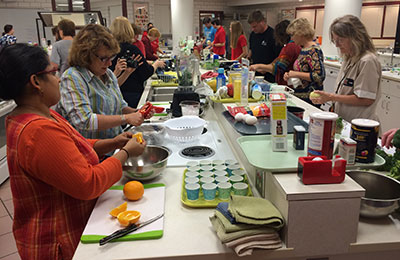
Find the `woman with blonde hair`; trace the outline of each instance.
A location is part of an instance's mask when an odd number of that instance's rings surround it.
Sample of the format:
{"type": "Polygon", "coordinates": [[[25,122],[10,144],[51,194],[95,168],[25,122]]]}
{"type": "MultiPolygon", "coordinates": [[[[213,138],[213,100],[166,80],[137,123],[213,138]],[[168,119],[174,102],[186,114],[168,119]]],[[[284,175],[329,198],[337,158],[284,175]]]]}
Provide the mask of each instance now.
{"type": "Polygon", "coordinates": [[[312,99],[315,104],[323,104],[327,102],[333,102],[332,110],[348,122],[356,118],[364,118],[378,120],[376,112],[376,108],[380,95],[381,69],[381,65],[376,55],[376,51],[371,39],[365,27],[360,20],[360,19],[352,15],[347,15],[334,20],[330,27],[330,34],[331,40],[339,49],[344,61],[337,78],[335,92],[331,93],[320,91],[316,91],[320,96],[312,99]]]}
{"type": "MultiPolygon", "coordinates": [[[[293,66],[293,70],[288,71],[284,75],[284,80],[287,81],[291,78],[297,78],[301,80],[301,85],[296,87],[294,95],[309,103],[313,104],[309,97],[310,93],[314,90],[323,90],[323,82],[325,78],[324,59],[322,51],[319,45],[313,40],[315,32],[308,20],[305,18],[297,18],[290,23],[287,29],[287,33],[291,35],[291,39],[298,45],[302,47],[300,53],[293,66]]],[[[315,105],[318,107],[321,105],[315,105]]]]}
{"type": "Polygon", "coordinates": [[[153,61],[158,59],[158,57],[152,46],[152,42],[156,41],[160,36],[161,38],[161,34],[157,28],[153,27],[148,31],[147,35],[143,35],[142,37],[142,41],[145,47],[146,53],[146,58],[153,61]]]}
{"type": "Polygon", "coordinates": [[[231,60],[236,60],[241,61],[242,57],[247,57],[248,53],[248,46],[246,37],[245,37],[242,25],[239,21],[232,21],[230,25],[230,32],[231,32],[230,36],[231,58],[231,60]]]}
{"type": "Polygon", "coordinates": [[[141,96],[144,90],[144,83],[154,72],[159,67],[163,67],[165,62],[159,61],[154,62],[153,66],[147,62],[142,52],[137,47],[132,44],[135,36],[134,31],[129,20],[125,17],[119,16],[112,23],[110,29],[114,37],[118,42],[120,47],[120,51],[112,62],[110,69],[113,70],[116,75],[124,99],[130,107],[137,107],[141,96]]]}
{"type": "Polygon", "coordinates": [[[107,67],[111,66],[112,61],[120,51],[119,44],[107,28],[96,24],[90,24],[81,29],[74,39],[69,54],[69,62],[70,68],[65,71],[61,79],[60,91],[61,93],[61,99],[56,108],[85,138],[112,138],[123,132],[121,125],[130,124],[137,126],[141,125],[144,119],[141,113],[129,106],[123,98],[114,73],[107,67]]]}

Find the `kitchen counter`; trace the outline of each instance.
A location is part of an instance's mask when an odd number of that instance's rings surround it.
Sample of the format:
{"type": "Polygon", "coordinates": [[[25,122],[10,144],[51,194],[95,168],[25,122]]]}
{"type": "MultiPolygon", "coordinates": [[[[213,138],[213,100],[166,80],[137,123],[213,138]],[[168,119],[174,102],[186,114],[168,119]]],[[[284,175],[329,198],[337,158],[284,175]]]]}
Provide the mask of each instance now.
{"type": "MultiPolygon", "coordinates": [[[[168,167],[160,176],[151,182],[158,183],[164,183],[166,187],[166,193],[164,227],[164,235],[161,239],[111,243],[101,247],[97,244],[79,244],[73,259],[187,259],[243,259],[236,256],[233,251],[222,244],[217,237],[208,218],[213,214],[214,209],[196,209],[185,206],[180,202],[183,167],[168,167]]],[[[364,259],[397,259],[400,254],[400,215],[393,215],[387,218],[374,220],[360,219],[357,237],[357,242],[350,245],[349,252],[345,255],[325,256],[313,256],[299,255],[295,249],[286,247],[276,250],[255,250],[252,256],[245,259],[275,259],[298,260],[313,257],[323,257],[320,259],[339,260],[349,259],[353,260],[364,259]]],[[[222,131],[230,142],[231,147],[237,160],[247,169],[249,166],[238,147],[236,142],[232,142],[237,133],[232,131],[221,116],[221,111],[225,110],[223,104],[215,104],[207,110],[207,120],[217,121],[222,131]]],[[[292,96],[292,102],[297,105],[306,109],[304,117],[308,118],[309,113],[319,110],[318,109],[292,96]]],[[[149,83],[139,103],[143,104],[149,92],[150,88],[149,83]]],[[[124,179],[118,183],[125,183],[124,179]]],[[[252,190],[257,195],[256,189],[252,190]]]]}

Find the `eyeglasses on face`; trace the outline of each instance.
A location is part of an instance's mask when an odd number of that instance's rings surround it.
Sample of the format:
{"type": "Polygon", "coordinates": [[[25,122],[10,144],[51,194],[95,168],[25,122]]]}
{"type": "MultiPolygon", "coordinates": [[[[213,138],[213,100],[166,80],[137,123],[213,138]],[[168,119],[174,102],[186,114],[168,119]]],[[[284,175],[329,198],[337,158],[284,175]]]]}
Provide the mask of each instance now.
{"type": "Polygon", "coordinates": [[[337,44],[342,44],[345,40],[345,38],[340,37],[336,37],[336,39],[334,38],[332,38],[332,43],[336,45],[337,44]]]}
{"type": "Polygon", "coordinates": [[[105,63],[109,61],[111,61],[115,59],[116,55],[114,55],[110,57],[101,57],[94,53],[93,52],[94,56],[96,56],[101,62],[105,63]]]}
{"type": "Polygon", "coordinates": [[[41,75],[50,73],[51,74],[55,76],[57,71],[58,71],[58,68],[54,67],[53,68],[49,70],[45,70],[35,73],[35,75],[41,75]]]}

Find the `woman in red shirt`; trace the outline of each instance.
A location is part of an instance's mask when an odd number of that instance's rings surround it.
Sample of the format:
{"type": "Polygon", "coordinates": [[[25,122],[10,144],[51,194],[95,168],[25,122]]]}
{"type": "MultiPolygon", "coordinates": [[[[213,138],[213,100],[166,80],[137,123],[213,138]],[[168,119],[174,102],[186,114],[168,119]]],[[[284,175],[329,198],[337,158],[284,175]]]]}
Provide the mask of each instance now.
{"type": "Polygon", "coordinates": [[[151,43],[152,42],[159,38],[161,35],[158,29],[153,27],[153,28],[149,30],[147,35],[143,35],[142,40],[143,43],[145,48],[146,55],[146,59],[152,61],[159,59],[156,53],[155,54],[151,43]]]}
{"type": "Polygon", "coordinates": [[[0,52],[0,98],[6,100],[14,100],[17,106],[6,119],[7,149],[7,157],[14,208],[13,231],[19,255],[22,260],[35,259],[39,260],[72,259],[87,221],[99,196],[121,178],[123,165],[129,156],[138,156],[144,151],[145,145],[137,143],[130,133],[124,133],[113,138],[104,140],[86,139],[80,134],[63,118],[50,108],[60,100],[59,79],[56,75],[57,67],[51,63],[46,52],[40,47],[20,43],[3,48],[0,52]],[[117,148],[121,150],[100,163],[99,158],[117,148]]]}
{"type": "Polygon", "coordinates": [[[145,54],[146,54],[144,45],[142,41],[140,40],[139,39],[139,35],[143,34],[142,33],[142,29],[137,25],[133,23],[131,25],[134,32],[134,37],[133,42],[132,44],[139,48],[139,49],[142,53],[144,57],[145,58],[146,58],[145,54]]]}
{"type": "Polygon", "coordinates": [[[231,32],[230,36],[231,58],[231,60],[236,60],[241,61],[242,57],[247,57],[248,51],[247,40],[244,34],[243,28],[241,23],[238,21],[232,21],[230,25],[230,32],[231,32]]]}

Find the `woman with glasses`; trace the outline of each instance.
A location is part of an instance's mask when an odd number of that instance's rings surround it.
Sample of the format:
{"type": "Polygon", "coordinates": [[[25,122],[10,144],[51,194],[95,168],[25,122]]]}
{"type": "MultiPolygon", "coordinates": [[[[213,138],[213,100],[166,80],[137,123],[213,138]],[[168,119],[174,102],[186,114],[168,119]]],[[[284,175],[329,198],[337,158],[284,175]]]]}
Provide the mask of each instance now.
{"type": "Polygon", "coordinates": [[[59,84],[61,80],[56,76],[57,66],[51,63],[45,51],[39,47],[19,43],[3,48],[0,52],[0,98],[6,100],[14,100],[17,106],[6,119],[7,155],[14,209],[13,230],[17,248],[21,259],[72,259],[75,250],[98,197],[122,177],[122,166],[129,156],[138,156],[144,151],[145,143],[139,145],[130,133],[124,133],[112,139],[85,139],[62,117],[50,108],[60,100],[59,84]],[[120,147],[120,151],[100,163],[99,160],[108,152],[120,147]]]}
{"type": "Polygon", "coordinates": [[[333,106],[332,110],[348,122],[356,118],[363,118],[377,120],[376,107],[380,96],[381,66],[379,61],[376,55],[376,51],[371,39],[365,27],[357,17],[350,15],[346,15],[333,21],[330,27],[330,36],[332,41],[339,49],[344,61],[337,78],[335,92],[331,93],[320,91],[315,91],[320,96],[312,99],[315,104],[323,104],[327,102],[333,102],[333,106]]]}
{"type": "MultiPolygon", "coordinates": [[[[309,98],[309,94],[314,90],[323,90],[323,82],[325,78],[324,59],[321,48],[313,41],[315,32],[313,28],[306,18],[297,18],[290,23],[287,29],[287,31],[294,43],[302,47],[299,55],[293,65],[293,69],[284,74],[284,80],[287,81],[292,78],[296,78],[300,79],[301,83],[300,85],[295,87],[295,91],[294,95],[309,103],[313,104],[309,98]]],[[[321,105],[315,105],[319,107],[321,105]]]]}
{"type": "Polygon", "coordinates": [[[136,126],[141,125],[144,119],[140,112],[133,108],[128,106],[121,93],[117,79],[114,74],[108,67],[111,66],[113,60],[120,51],[119,43],[106,28],[100,25],[90,24],[80,30],[73,40],[69,55],[69,62],[70,68],[65,71],[61,79],[61,99],[57,106],[57,111],[62,115],[86,138],[111,138],[119,135],[122,131],[121,125],[130,124],[136,126]]]}
{"type": "Polygon", "coordinates": [[[110,29],[114,37],[118,42],[120,47],[120,51],[112,62],[110,69],[113,70],[116,75],[124,99],[130,107],[137,107],[138,104],[144,90],[144,84],[147,79],[151,77],[155,70],[165,66],[164,62],[160,60],[155,61],[152,66],[147,62],[143,54],[139,49],[139,48],[132,44],[135,34],[130,22],[126,17],[119,16],[112,23],[110,29]],[[113,68],[121,68],[116,72],[113,68]]]}

